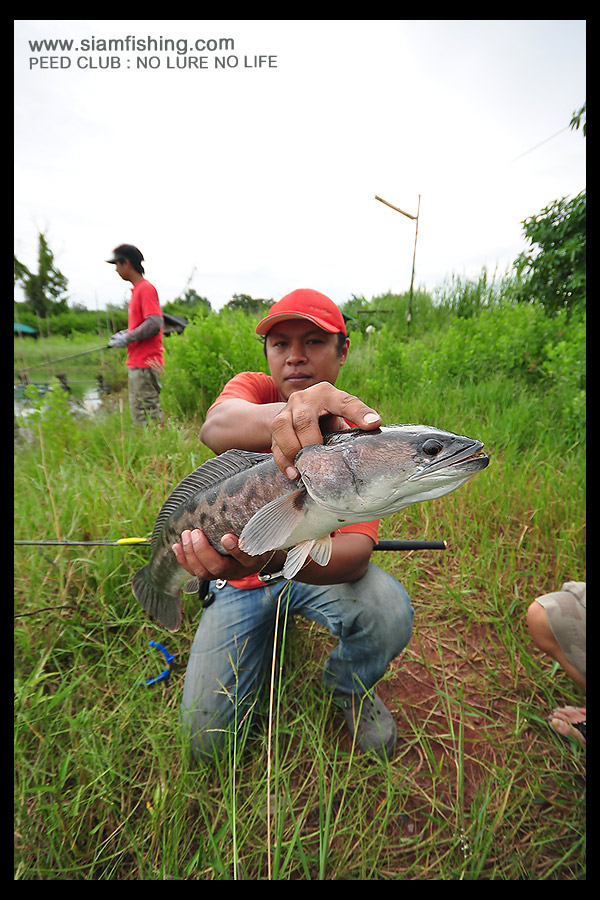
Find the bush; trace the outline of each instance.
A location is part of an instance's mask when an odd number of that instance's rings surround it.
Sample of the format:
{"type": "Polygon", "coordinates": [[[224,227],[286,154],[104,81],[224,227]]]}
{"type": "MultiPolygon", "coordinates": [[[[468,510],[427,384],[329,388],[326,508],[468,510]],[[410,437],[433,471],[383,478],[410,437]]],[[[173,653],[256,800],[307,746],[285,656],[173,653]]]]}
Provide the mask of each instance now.
{"type": "Polygon", "coordinates": [[[256,319],[239,311],[223,310],[219,313],[193,317],[182,335],[173,335],[165,343],[164,407],[166,411],[175,415],[205,415],[207,409],[229,379],[241,371],[268,371],[262,348],[262,344],[255,333],[256,319]]]}
{"type": "Polygon", "coordinates": [[[566,319],[564,312],[550,320],[538,306],[508,306],[485,309],[478,316],[454,321],[446,330],[438,334],[435,351],[422,359],[422,377],[427,381],[453,378],[459,381],[474,382],[481,381],[498,372],[529,382],[540,379],[542,373],[541,366],[546,357],[548,347],[565,333],[566,319]]]}
{"type": "Polygon", "coordinates": [[[571,420],[579,420],[583,429],[586,417],[586,319],[584,315],[582,319],[571,323],[569,328],[558,342],[548,343],[544,348],[546,358],[542,364],[541,369],[549,384],[556,392],[561,401],[562,408],[568,410],[571,420]]]}
{"type": "MultiPolygon", "coordinates": [[[[432,411],[438,407],[438,398],[448,397],[463,387],[474,386],[473,397],[486,398],[485,384],[492,386],[490,396],[497,397],[500,403],[511,404],[511,397],[528,392],[553,408],[554,424],[562,425],[564,432],[577,439],[582,435],[585,421],[585,319],[568,322],[566,309],[550,318],[541,306],[507,305],[486,307],[476,315],[465,318],[453,317],[446,328],[434,330],[408,342],[391,339],[389,326],[368,338],[352,333],[350,353],[338,385],[382,410],[393,400],[404,399],[408,416],[417,407],[432,411]]],[[[487,410],[481,409],[478,414],[485,416],[487,410]]]]}

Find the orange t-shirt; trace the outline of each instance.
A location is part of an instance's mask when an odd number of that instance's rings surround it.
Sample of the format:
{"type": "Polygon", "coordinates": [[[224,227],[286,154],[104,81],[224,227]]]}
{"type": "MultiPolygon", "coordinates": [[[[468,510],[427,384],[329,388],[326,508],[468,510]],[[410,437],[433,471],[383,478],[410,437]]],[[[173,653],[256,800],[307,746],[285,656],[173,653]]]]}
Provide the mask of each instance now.
{"type": "MultiPolygon", "coordinates": [[[[133,288],[128,311],[128,330],[130,331],[142,324],[145,319],[152,315],[162,316],[158,295],[155,287],[145,279],[141,279],[133,288]]],[[[162,367],[164,362],[162,328],[159,333],[145,340],[133,342],[127,346],[127,365],[131,368],[147,368],[162,367]]]]}
{"type": "MultiPolygon", "coordinates": [[[[225,400],[232,399],[243,399],[255,404],[263,404],[283,401],[271,376],[261,372],[243,372],[233,377],[224,387],[209,409],[209,411],[225,400]]],[[[379,520],[343,526],[335,532],[344,532],[365,534],[377,543],[379,520]]],[[[236,587],[246,589],[264,587],[264,583],[259,580],[258,575],[254,574],[240,580],[230,581],[229,583],[236,587]]]]}

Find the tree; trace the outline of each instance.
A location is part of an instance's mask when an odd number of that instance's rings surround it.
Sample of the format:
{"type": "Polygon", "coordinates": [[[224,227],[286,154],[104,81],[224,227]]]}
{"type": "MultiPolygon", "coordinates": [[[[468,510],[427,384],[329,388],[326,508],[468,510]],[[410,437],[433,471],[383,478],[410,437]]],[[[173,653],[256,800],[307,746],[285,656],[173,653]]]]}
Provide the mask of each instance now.
{"type": "Polygon", "coordinates": [[[550,315],[566,307],[569,317],[576,308],[584,308],[586,299],[586,191],[584,190],[573,199],[563,198],[554,202],[537,214],[523,221],[525,235],[531,243],[531,248],[519,256],[515,262],[517,273],[526,278],[520,299],[538,301],[550,315]]]}
{"type": "Polygon", "coordinates": [[[273,304],[274,300],[258,299],[252,298],[250,295],[240,294],[238,295],[233,295],[231,300],[225,306],[226,309],[238,309],[242,310],[249,315],[257,315],[261,314],[265,315],[268,310],[273,304]]]}
{"type": "Polygon", "coordinates": [[[531,248],[519,256],[515,262],[517,273],[526,278],[519,290],[518,299],[522,301],[539,302],[550,315],[565,307],[569,318],[575,309],[584,309],[586,300],[586,191],[584,190],[573,199],[563,198],[554,202],[537,214],[523,222],[525,235],[531,243],[531,248]]]}
{"type": "Polygon", "coordinates": [[[38,240],[38,273],[33,273],[21,262],[14,255],[14,282],[22,285],[26,303],[33,312],[41,318],[63,311],[67,309],[67,299],[65,295],[68,283],[67,278],[59,271],[54,262],[54,256],[48,245],[45,235],[40,232],[38,240]]]}
{"type": "Polygon", "coordinates": [[[211,303],[207,298],[200,296],[194,288],[189,288],[185,291],[184,295],[176,298],[171,302],[181,308],[185,307],[191,312],[198,312],[201,310],[206,314],[212,311],[211,303]]]}
{"type": "MultiPolygon", "coordinates": [[[[525,236],[531,242],[531,248],[519,255],[515,262],[516,273],[526,279],[517,292],[518,301],[539,302],[550,315],[565,307],[568,319],[575,310],[584,310],[586,301],[586,190],[571,199],[565,197],[555,201],[538,213],[523,222],[525,236]]],[[[571,130],[578,130],[581,124],[584,139],[586,135],[586,103],[580,109],[573,112],[570,124],[571,130]]]]}
{"type": "Polygon", "coordinates": [[[161,304],[164,313],[185,317],[193,316],[206,317],[212,312],[211,302],[206,298],[201,296],[192,288],[188,288],[183,295],[178,297],[173,300],[161,304]]]}

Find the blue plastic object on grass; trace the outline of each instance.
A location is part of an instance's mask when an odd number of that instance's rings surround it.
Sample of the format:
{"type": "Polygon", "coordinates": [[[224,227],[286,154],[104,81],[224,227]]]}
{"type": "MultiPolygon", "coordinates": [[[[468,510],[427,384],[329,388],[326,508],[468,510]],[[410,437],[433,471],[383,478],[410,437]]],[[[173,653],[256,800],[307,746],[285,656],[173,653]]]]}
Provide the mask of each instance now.
{"type": "Polygon", "coordinates": [[[149,641],[149,646],[158,648],[164,656],[167,663],[168,668],[164,670],[157,676],[140,683],[141,684],[152,685],[161,681],[169,678],[171,668],[171,664],[175,657],[161,644],[152,640],[149,641]]]}

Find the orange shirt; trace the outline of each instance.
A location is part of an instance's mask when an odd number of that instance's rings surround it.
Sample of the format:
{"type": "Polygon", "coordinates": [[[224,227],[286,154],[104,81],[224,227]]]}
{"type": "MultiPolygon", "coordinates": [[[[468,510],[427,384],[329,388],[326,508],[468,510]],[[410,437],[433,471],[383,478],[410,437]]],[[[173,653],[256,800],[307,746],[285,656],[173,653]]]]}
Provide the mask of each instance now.
{"type": "MultiPolygon", "coordinates": [[[[162,316],[158,295],[155,287],[145,279],[141,279],[133,288],[128,311],[128,330],[130,331],[141,325],[146,318],[151,315],[157,315],[162,316]]],[[[127,346],[127,365],[131,368],[139,368],[162,367],[164,362],[162,334],[162,328],[159,333],[148,339],[133,342],[127,346]]]]}
{"type": "MultiPolygon", "coordinates": [[[[232,399],[243,399],[252,403],[263,404],[283,401],[271,376],[261,372],[243,372],[233,377],[224,387],[222,391],[210,407],[209,411],[225,400],[232,399]]],[[[345,526],[335,532],[344,532],[366,534],[377,544],[379,520],[345,526]]],[[[265,586],[254,573],[241,580],[230,581],[229,583],[238,588],[248,589],[265,586]]]]}
{"type": "Polygon", "coordinates": [[[209,408],[208,412],[225,400],[232,399],[242,399],[252,403],[263,404],[278,402],[284,402],[271,376],[261,372],[242,372],[235,376],[227,382],[222,391],[209,408]]]}

